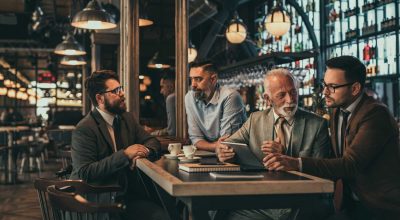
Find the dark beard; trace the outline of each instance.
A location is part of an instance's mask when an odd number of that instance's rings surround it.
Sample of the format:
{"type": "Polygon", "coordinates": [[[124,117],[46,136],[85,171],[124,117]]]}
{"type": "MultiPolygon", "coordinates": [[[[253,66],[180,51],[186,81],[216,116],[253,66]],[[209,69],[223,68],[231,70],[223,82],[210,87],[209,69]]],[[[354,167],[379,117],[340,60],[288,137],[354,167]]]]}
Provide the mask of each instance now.
{"type": "Polygon", "coordinates": [[[105,109],[109,112],[113,114],[120,115],[126,112],[126,108],[122,107],[120,107],[120,104],[122,100],[119,101],[113,105],[107,100],[105,100],[105,109]]]}
{"type": "Polygon", "coordinates": [[[205,93],[203,92],[205,91],[195,90],[194,91],[194,95],[196,99],[204,101],[207,98],[205,93]]]}

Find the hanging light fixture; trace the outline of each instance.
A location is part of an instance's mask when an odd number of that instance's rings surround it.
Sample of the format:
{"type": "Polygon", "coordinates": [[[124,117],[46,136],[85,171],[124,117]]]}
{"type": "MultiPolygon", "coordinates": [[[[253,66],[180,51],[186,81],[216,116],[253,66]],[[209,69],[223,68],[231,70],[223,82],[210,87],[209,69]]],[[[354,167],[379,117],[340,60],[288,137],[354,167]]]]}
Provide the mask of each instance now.
{"type": "Polygon", "coordinates": [[[117,27],[117,25],[115,19],[101,7],[99,3],[95,0],[91,0],[84,9],[76,14],[73,18],[71,25],[78,28],[91,29],[111,29],[117,27]]]}
{"type": "Polygon", "coordinates": [[[290,28],[291,24],[290,17],[286,11],[285,11],[283,6],[279,0],[278,0],[276,4],[271,10],[269,14],[267,16],[265,20],[265,26],[266,30],[274,36],[281,36],[287,33],[290,28]]]}
{"type": "Polygon", "coordinates": [[[190,40],[189,44],[188,53],[188,63],[189,63],[193,62],[196,58],[198,53],[197,50],[192,42],[190,40]]]}
{"type": "Polygon", "coordinates": [[[85,65],[86,63],[85,59],[81,56],[65,56],[61,59],[60,63],[63,65],[70,65],[74,66],[79,65],[85,65]]]}
{"type": "Polygon", "coordinates": [[[74,36],[70,33],[68,33],[65,40],[56,46],[54,53],[61,55],[85,55],[86,53],[86,52],[82,46],[75,40],[74,36]]]}
{"type": "Polygon", "coordinates": [[[239,18],[238,14],[235,10],[233,19],[230,22],[225,32],[225,35],[228,41],[233,44],[239,44],[243,42],[246,38],[247,34],[247,30],[246,26],[243,22],[243,20],[239,18]]]}
{"type": "Polygon", "coordinates": [[[153,24],[154,23],[148,16],[146,12],[147,4],[148,1],[139,1],[139,25],[140,27],[149,26],[153,24]]]}
{"type": "Polygon", "coordinates": [[[159,53],[160,52],[156,52],[153,57],[149,60],[147,67],[150,68],[165,69],[170,68],[170,66],[162,57],[159,53]]]}

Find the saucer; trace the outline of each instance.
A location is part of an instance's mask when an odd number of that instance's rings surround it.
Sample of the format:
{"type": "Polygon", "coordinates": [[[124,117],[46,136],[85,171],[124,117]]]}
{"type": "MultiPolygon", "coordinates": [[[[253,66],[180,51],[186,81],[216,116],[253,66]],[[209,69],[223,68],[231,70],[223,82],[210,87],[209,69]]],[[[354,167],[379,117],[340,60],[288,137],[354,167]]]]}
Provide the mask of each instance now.
{"type": "Polygon", "coordinates": [[[178,159],[178,155],[165,154],[165,156],[164,154],[165,158],[169,159],[173,159],[174,160],[178,159]]]}
{"type": "Polygon", "coordinates": [[[196,157],[196,156],[190,159],[185,157],[178,157],[179,161],[185,163],[190,163],[197,162],[202,158],[200,157],[196,157]]]}

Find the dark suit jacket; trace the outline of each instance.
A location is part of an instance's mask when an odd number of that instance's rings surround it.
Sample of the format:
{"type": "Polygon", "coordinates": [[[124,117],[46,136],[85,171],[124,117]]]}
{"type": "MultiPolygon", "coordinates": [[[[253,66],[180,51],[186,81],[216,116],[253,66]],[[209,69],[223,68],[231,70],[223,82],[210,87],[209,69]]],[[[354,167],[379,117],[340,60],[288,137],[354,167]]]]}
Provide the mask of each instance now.
{"type": "MultiPolygon", "coordinates": [[[[97,110],[94,109],[80,121],[73,132],[72,139],[72,160],[73,170],[70,179],[81,179],[91,184],[98,185],[107,185],[118,184],[118,180],[124,175],[129,179],[127,176],[132,172],[128,167],[130,160],[123,154],[123,149],[113,152],[113,143],[105,121],[97,110]]],[[[141,126],[136,121],[130,113],[124,113],[121,118],[121,135],[124,148],[134,144],[143,144],[155,153],[159,152],[160,144],[157,139],[145,132],[141,126]]]]}
{"type": "MultiPolygon", "coordinates": [[[[315,114],[299,108],[294,116],[294,121],[291,141],[288,149],[285,154],[295,157],[307,157],[326,158],[330,156],[330,140],[329,138],[327,121],[321,117],[315,114]]],[[[273,140],[274,126],[274,117],[272,108],[266,110],[252,113],[249,118],[242,127],[226,140],[227,141],[248,144],[251,150],[258,158],[261,162],[265,156],[261,149],[263,141],[269,140],[273,140]]]]}
{"type": "MultiPolygon", "coordinates": [[[[303,166],[303,172],[323,177],[332,178],[343,178],[364,205],[383,216],[394,217],[398,218],[400,213],[400,163],[399,140],[399,132],[397,124],[394,118],[385,105],[363,94],[363,97],[353,113],[348,123],[347,132],[344,154],[342,158],[327,159],[302,158],[303,166]]],[[[339,112],[337,108],[333,114],[331,126],[333,148],[336,153],[337,137],[337,123],[336,122],[339,112]]]]}

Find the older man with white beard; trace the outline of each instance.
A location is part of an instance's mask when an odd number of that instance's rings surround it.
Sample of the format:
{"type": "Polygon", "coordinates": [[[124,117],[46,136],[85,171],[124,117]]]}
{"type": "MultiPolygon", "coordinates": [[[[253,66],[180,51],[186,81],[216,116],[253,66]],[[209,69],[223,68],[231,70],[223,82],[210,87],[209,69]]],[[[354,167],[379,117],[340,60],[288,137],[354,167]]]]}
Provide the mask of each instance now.
{"type": "MultiPolygon", "coordinates": [[[[296,157],[307,156],[305,157],[325,158],[330,156],[330,141],[328,131],[327,121],[321,117],[298,107],[298,82],[294,76],[286,69],[275,69],[267,72],[264,82],[264,97],[270,106],[267,110],[253,113],[243,126],[236,132],[224,141],[247,144],[252,152],[255,154],[259,161],[263,161],[267,154],[277,152],[296,157]]],[[[240,210],[229,213],[228,219],[287,219],[291,213],[289,209],[269,209],[267,210],[240,210]]],[[[314,213],[310,213],[311,210],[301,210],[299,216],[302,219],[307,219],[311,214],[313,219],[323,218],[330,210],[330,205],[325,205],[321,207],[315,208],[314,204],[310,204],[314,213]]],[[[234,158],[235,154],[232,148],[223,144],[219,144],[216,150],[219,160],[223,162],[234,158]]]]}

